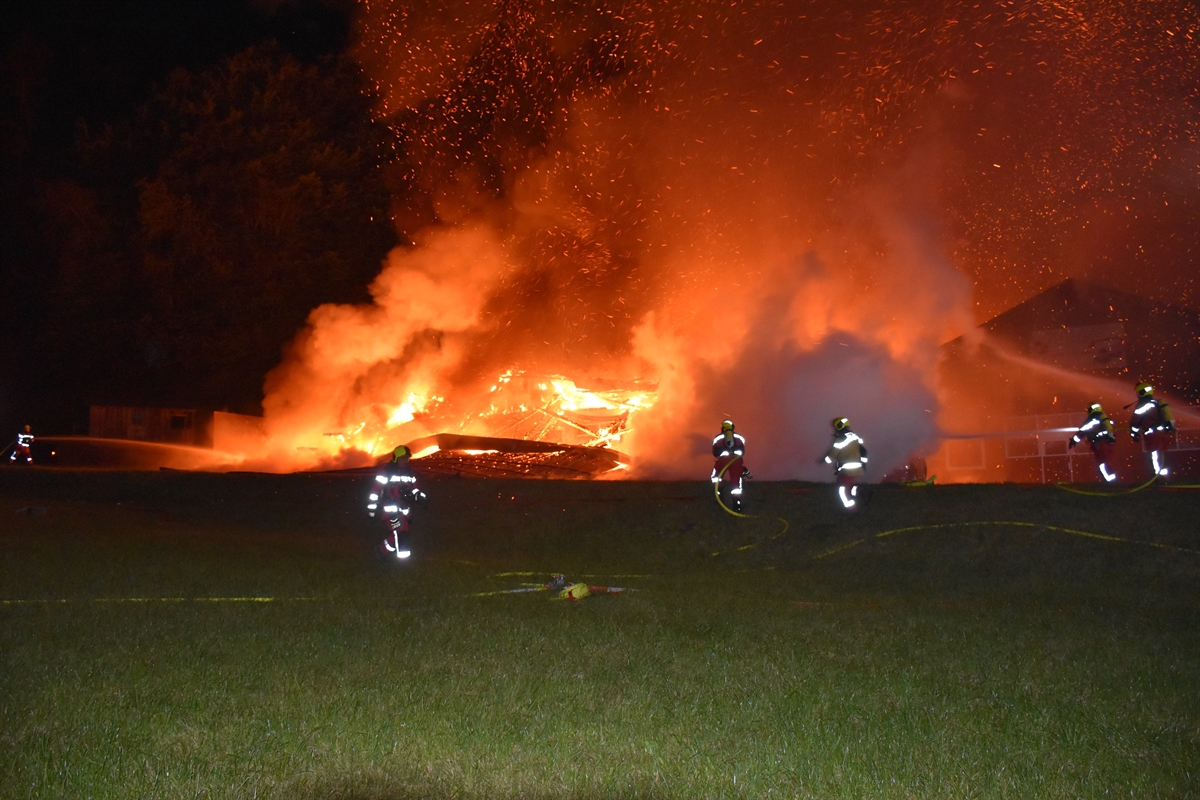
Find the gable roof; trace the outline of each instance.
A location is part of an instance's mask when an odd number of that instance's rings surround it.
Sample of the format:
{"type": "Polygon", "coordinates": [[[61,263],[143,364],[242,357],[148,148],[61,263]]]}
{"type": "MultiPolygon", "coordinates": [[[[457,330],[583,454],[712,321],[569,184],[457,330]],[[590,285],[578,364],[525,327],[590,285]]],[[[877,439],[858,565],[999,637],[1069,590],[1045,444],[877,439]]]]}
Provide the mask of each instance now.
{"type": "Polygon", "coordinates": [[[1138,295],[1076,279],[1066,279],[989,320],[978,327],[1024,355],[1073,370],[1134,381],[1148,380],[1194,401],[1200,400],[1200,313],[1178,305],[1156,303],[1138,295]]]}
{"type": "Polygon", "coordinates": [[[985,322],[980,327],[1011,342],[1027,339],[1030,332],[1056,328],[1116,323],[1181,329],[1200,324],[1200,313],[1180,306],[1155,303],[1140,296],[1097,284],[1068,278],[985,322]]]}

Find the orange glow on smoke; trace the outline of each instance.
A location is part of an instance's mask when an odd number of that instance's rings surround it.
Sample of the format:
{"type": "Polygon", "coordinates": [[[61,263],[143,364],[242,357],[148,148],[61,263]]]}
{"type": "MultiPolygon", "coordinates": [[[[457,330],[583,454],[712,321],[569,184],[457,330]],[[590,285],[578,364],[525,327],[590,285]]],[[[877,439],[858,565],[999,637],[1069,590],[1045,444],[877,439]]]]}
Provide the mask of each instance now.
{"type": "MultiPolygon", "coordinates": [[[[828,479],[814,460],[828,445],[830,418],[846,415],[870,444],[875,475],[935,446],[940,415],[937,367],[943,342],[972,329],[978,304],[992,312],[1057,278],[1036,265],[1017,281],[994,267],[1025,256],[1012,235],[1036,242],[1056,203],[1098,147],[1060,148],[1061,130],[1079,129],[1076,102],[1109,108],[1093,62],[1129,44],[1086,45],[1071,26],[1058,26],[1058,4],[1024,1],[995,14],[977,5],[912,4],[887,11],[815,6],[800,16],[785,2],[730,4],[632,2],[587,4],[363,0],[356,55],[380,92],[379,117],[395,126],[396,226],[406,244],[389,254],[365,304],[319,306],[265,385],[263,440],[246,449],[251,461],[271,470],[362,465],[401,443],[444,432],[610,447],[632,457],[628,475],[674,477],[707,475],[707,441],[723,417],[732,416],[750,441],[747,463],[759,477],[828,479]],[[979,92],[1011,92],[1002,74],[1062,75],[1011,104],[1035,115],[993,141],[966,117],[979,92]],[[992,165],[1032,159],[1029,153],[1046,153],[1024,183],[992,165]]],[[[1112,140],[1157,142],[1134,131],[1139,118],[1107,115],[1127,131],[1112,140]]],[[[1154,51],[1177,47],[1150,30],[1154,51]]],[[[1118,22],[1119,3],[1104,10],[1118,22]]]]}

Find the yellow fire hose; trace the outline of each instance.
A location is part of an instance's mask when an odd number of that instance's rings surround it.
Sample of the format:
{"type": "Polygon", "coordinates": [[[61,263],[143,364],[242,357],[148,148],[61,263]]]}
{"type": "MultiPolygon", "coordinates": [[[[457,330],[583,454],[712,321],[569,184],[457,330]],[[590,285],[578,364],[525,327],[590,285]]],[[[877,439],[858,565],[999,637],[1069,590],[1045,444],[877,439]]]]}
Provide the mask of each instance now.
{"type": "Polygon", "coordinates": [[[822,559],[852,548],[872,538],[880,539],[897,534],[917,531],[976,526],[992,526],[1038,528],[1065,533],[1070,535],[1106,541],[1143,545],[1169,551],[1193,553],[1200,555],[1200,550],[1153,542],[1124,538],[1046,524],[1015,521],[975,521],[912,526],[889,530],[842,545],[815,556],[814,559],[822,559]]]}
{"type": "MultiPolygon", "coordinates": [[[[715,498],[722,509],[733,516],[742,519],[771,519],[771,517],[745,514],[735,511],[726,506],[720,496],[720,482],[725,472],[737,458],[726,463],[717,476],[717,480],[713,482],[715,498]]],[[[764,542],[757,542],[744,545],[733,550],[721,551],[714,551],[711,555],[715,557],[734,552],[739,552],[753,549],[764,542]]],[[[783,527],[778,533],[763,541],[768,543],[778,539],[788,532],[790,524],[786,518],[780,517],[774,517],[783,523],[783,527]]]]}
{"type": "MultiPolygon", "coordinates": [[[[1124,491],[1100,492],[1091,492],[1074,488],[1067,484],[1060,482],[1056,484],[1057,487],[1066,491],[1082,495],[1107,497],[1128,495],[1145,489],[1158,480],[1157,475],[1139,486],[1124,491]]],[[[1200,484],[1161,484],[1159,488],[1168,490],[1183,489],[1200,489],[1200,484]]]]}
{"type": "Polygon", "coordinates": [[[292,597],[248,596],[246,597],[114,597],[92,598],[34,599],[10,599],[0,600],[0,606],[68,604],[83,603],[114,603],[140,603],[145,604],[164,603],[258,603],[308,601],[315,601],[321,598],[311,597],[292,597]]]}
{"type": "Polygon", "coordinates": [[[1153,476],[1147,481],[1140,485],[1130,489],[1118,491],[1098,492],[1084,490],[1075,488],[1064,482],[1060,482],[1056,483],[1056,487],[1065,491],[1076,494],[1088,496],[1103,497],[1109,497],[1129,495],[1147,488],[1157,480],[1159,476],[1153,476]]]}

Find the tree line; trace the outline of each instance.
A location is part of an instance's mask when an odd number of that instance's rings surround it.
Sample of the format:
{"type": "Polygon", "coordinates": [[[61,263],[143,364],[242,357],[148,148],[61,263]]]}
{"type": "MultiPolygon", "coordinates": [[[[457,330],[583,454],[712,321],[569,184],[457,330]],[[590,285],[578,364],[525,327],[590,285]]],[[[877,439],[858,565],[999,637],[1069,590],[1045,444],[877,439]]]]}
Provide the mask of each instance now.
{"type": "Polygon", "coordinates": [[[24,248],[27,262],[10,267],[5,278],[10,316],[4,327],[8,405],[50,427],[79,427],[88,404],[179,405],[258,412],[262,379],[313,308],[321,303],[365,301],[367,285],[395,238],[389,219],[389,196],[383,177],[386,149],[393,134],[371,115],[373,96],[359,69],[345,54],[304,63],[271,43],[250,48],[206,70],[176,70],[130,118],[94,129],[79,123],[66,176],[25,187],[24,236],[41,246],[24,248]]]}

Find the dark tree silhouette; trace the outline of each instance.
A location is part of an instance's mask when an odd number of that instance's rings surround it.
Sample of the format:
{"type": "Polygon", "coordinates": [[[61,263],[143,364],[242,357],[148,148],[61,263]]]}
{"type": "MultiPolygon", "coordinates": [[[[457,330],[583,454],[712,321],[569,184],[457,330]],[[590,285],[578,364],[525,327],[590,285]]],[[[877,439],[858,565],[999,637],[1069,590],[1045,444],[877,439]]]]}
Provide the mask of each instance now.
{"type": "Polygon", "coordinates": [[[45,215],[57,246],[58,274],[42,347],[58,367],[46,374],[55,383],[77,375],[79,402],[181,404],[254,411],[261,396],[261,380],[316,304],[366,299],[365,287],[394,241],[380,166],[389,131],[371,119],[371,98],[357,68],[345,56],[305,65],[271,44],[247,50],[200,74],[177,69],[128,127],[80,136],[94,188],[65,182],[44,193],[45,215]]]}

